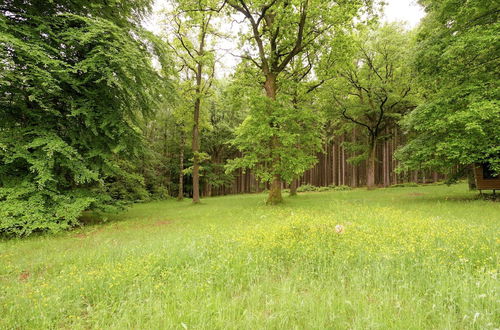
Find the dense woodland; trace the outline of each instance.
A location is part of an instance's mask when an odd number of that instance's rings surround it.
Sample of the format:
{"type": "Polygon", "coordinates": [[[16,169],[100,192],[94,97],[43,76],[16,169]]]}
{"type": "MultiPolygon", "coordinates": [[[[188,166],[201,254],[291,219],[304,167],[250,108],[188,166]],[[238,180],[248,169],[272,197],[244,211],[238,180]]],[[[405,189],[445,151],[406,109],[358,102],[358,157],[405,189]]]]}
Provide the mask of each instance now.
{"type": "Polygon", "coordinates": [[[268,205],[282,202],[285,188],[295,195],[300,185],[320,186],[384,187],[408,182],[423,183],[446,180],[450,182],[467,176],[473,163],[487,163],[496,174],[500,171],[500,115],[498,79],[500,74],[499,3],[492,0],[419,0],[427,15],[413,31],[402,23],[386,23],[380,18],[384,6],[371,0],[348,1],[304,0],[170,0],[156,15],[161,17],[161,31],[151,32],[144,28],[152,13],[153,0],[105,0],[73,1],[1,0],[0,5],[0,235],[27,235],[37,232],[53,232],[76,226],[84,211],[109,212],[132,202],[171,198],[192,198],[194,203],[207,196],[266,191],[268,205]],[[239,60],[230,71],[220,65],[225,51],[239,60]],[[234,48],[229,51],[221,46],[223,39],[231,39],[234,48]]]}

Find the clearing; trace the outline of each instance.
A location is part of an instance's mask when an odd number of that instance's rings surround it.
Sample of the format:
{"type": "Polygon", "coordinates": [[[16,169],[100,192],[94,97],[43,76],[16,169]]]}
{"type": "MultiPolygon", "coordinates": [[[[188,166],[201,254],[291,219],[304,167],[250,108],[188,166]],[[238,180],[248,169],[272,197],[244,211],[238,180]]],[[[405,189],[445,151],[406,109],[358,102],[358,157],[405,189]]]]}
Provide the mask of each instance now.
{"type": "Polygon", "coordinates": [[[465,185],[439,186],[305,193],[296,198],[285,198],[286,203],[278,207],[264,206],[265,194],[232,196],[205,199],[200,206],[189,202],[166,201],[135,205],[129,211],[112,217],[110,222],[56,235],[0,242],[0,328],[100,328],[253,329],[257,328],[304,329],[344,328],[365,329],[435,329],[496,328],[500,327],[498,273],[500,204],[478,199],[476,193],[467,192],[465,185]],[[336,225],[343,225],[343,233],[337,233],[336,225]]]}

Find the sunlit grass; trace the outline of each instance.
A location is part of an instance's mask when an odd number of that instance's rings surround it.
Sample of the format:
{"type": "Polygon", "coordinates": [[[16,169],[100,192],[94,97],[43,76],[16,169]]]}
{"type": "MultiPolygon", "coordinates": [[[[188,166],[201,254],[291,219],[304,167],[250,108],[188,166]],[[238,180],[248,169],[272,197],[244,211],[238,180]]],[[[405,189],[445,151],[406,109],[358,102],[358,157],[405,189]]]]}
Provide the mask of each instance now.
{"type": "Polygon", "coordinates": [[[0,242],[0,328],[183,328],[208,329],[223,328],[244,329],[267,328],[294,329],[314,328],[399,329],[491,329],[500,327],[498,272],[500,205],[494,202],[479,200],[462,185],[386,189],[375,191],[360,190],[303,194],[297,198],[288,198],[282,207],[264,206],[265,195],[234,196],[205,199],[202,205],[193,206],[188,202],[168,201],[137,205],[124,214],[113,216],[107,224],[88,227],[57,236],[0,242]],[[337,233],[335,225],[343,225],[343,233],[337,233]]]}

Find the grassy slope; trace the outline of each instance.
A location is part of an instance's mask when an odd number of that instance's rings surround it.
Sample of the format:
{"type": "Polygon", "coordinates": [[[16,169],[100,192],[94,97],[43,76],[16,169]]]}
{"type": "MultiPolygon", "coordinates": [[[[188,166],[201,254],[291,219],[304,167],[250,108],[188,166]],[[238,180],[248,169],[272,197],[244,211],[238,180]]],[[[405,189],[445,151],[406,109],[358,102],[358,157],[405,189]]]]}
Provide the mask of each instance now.
{"type": "Polygon", "coordinates": [[[462,185],[337,192],[311,193],[288,199],[282,207],[268,207],[263,204],[265,195],[234,196],[206,199],[203,205],[193,206],[188,202],[168,201],[137,205],[108,224],[90,227],[57,236],[0,242],[0,328],[36,328],[47,327],[80,328],[264,328],[355,328],[359,329],[490,328],[500,327],[499,306],[498,267],[500,207],[498,203],[477,200],[462,185]],[[344,234],[337,234],[334,228],[338,223],[345,226],[344,234]]]}

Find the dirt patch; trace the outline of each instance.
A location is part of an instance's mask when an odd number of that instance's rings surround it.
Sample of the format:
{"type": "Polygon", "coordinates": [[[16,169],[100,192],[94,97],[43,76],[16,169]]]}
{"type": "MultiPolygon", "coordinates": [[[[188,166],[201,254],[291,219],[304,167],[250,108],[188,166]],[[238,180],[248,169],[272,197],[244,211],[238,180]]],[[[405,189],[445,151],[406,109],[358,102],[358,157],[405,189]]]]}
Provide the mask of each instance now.
{"type": "Polygon", "coordinates": [[[24,270],[24,272],[23,270],[19,276],[19,280],[21,281],[25,281],[28,280],[29,276],[30,278],[30,273],[26,270],[24,270]]]}
{"type": "Polygon", "coordinates": [[[155,226],[159,226],[168,225],[172,223],[172,221],[168,220],[161,220],[163,221],[158,221],[153,225],[155,226]]]}

